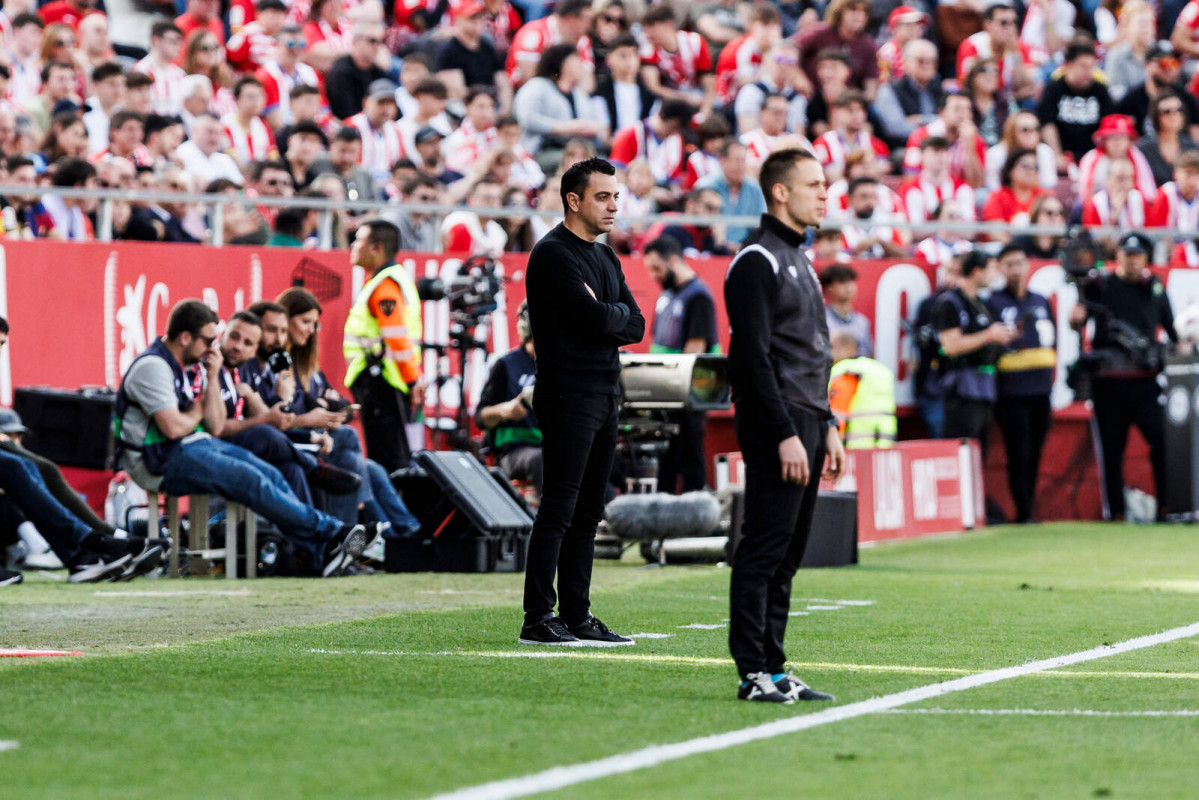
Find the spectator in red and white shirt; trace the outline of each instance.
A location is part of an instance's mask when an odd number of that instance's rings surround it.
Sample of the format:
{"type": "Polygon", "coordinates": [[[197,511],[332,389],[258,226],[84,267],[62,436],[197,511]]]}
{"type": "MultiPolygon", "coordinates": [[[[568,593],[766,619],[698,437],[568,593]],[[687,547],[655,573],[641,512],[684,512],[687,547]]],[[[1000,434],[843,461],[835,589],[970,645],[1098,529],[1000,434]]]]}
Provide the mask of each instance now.
{"type": "Polygon", "coordinates": [[[902,185],[898,190],[908,221],[915,223],[924,222],[930,218],[933,211],[944,203],[956,206],[961,220],[972,221],[976,220],[975,195],[973,188],[961,180],[951,177],[949,170],[950,158],[950,145],[946,139],[939,137],[929,137],[922,144],[922,165],[920,174],[902,185]]]}
{"type": "Polygon", "coordinates": [[[904,172],[908,174],[918,174],[923,156],[920,146],[925,139],[935,135],[950,141],[950,174],[976,188],[982,187],[985,175],[986,145],[973,121],[973,108],[969,96],[956,92],[948,92],[942,97],[937,119],[919,128],[908,138],[904,158],[904,172]]]}
{"type": "Polygon", "coordinates": [[[177,87],[186,75],[185,71],[175,63],[179,58],[182,49],[183,33],[174,22],[161,21],[153,24],[151,28],[150,50],[148,55],[133,67],[136,71],[149,75],[154,81],[151,93],[154,110],[160,113],[176,113],[178,109],[177,87]]]}
{"type": "Polygon", "coordinates": [[[1170,37],[1170,42],[1177,53],[1184,58],[1199,58],[1199,0],[1190,0],[1182,10],[1175,22],[1170,37]]]}
{"type": "Polygon", "coordinates": [[[38,14],[46,24],[62,23],[77,31],[80,21],[86,16],[94,13],[99,14],[103,13],[93,7],[93,0],[54,0],[38,8],[38,14]]]}
{"type": "Polygon", "coordinates": [[[261,0],[258,6],[256,19],[245,25],[230,38],[226,46],[226,56],[229,64],[243,72],[253,72],[273,58],[276,52],[276,38],[284,26],[287,15],[287,6],[280,0],[261,0]]]}
{"type": "MultiPolygon", "coordinates": [[[[477,211],[465,209],[448,214],[441,226],[443,249],[448,253],[475,255],[481,254],[496,257],[501,256],[507,243],[507,235],[502,226],[493,218],[481,216],[477,211]]],[[[485,179],[475,184],[467,201],[468,209],[497,209],[503,207],[503,186],[485,179]]]]}
{"type": "Polygon", "coordinates": [[[497,137],[497,145],[512,152],[515,158],[509,184],[531,192],[546,183],[546,176],[537,161],[521,143],[522,131],[519,121],[513,116],[505,116],[496,123],[497,137]]]}
{"type": "Polygon", "coordinates": [[[975,60],[979,58],[990,58],[996,61],[999,71],[1000,89],[1007,89],[1016,100],[1030,99],[1035,96],[1037,89],[1034,67],[1029,46],[1018,38],[1016,10],[1013,5],[1005,0],[993,0],[983,12],[983,30],[965,39],[958,48],[957,61],[957,79],[963,82],[975,60]]]}
{"type": "Polygon", "coordinates": [[[415,149],[415,141],[417,133],[427,127],[435,129],[444,141],[454,129],[446,113],[448,94],[447,86],[438,78],[432,77],[424,80],[415,88],[414,93],[417,104],[415,113],[401,117],[397,123],[403,142],[404,153],[419,167],[422,159],[415,149]]]}
{"type": "MultiPolygon", "coordinates": [[[[974,244],[957,231],[938,228],[934,234],[918,242],[915,248],[914,255],[918,264],[934,268],[939,271],[955,256],[959,256],[974,249],[974,244]]],[[[965,222],[956,202],[945,202],[933,209],[930,220],[948,224],[960,224],[965,222]]]]}
{"type": "Polygon", "coordinates": [[[788,145],[814,151],[813,145],[799,134],[789,134],[786,129],[789,106],[787,99],[782,95],[775,94],[765,96],[760,114],[760,126],[744,133],[739,137],[739,141],[748,148],[747,160],[751,176],[756,178],[762,164],[771,153],[788,145]]]}
{"type": "Polygon", "coordinates": [[[94,164],[109,155],[128,159],[138,166],[153,167],[153,161],[144,145],[144,119],[140,114],[123,108],[112,115],[109,128],[109,145],[107,149],[91,156],[88,160],[94,164]]]}
{"type": "Polygon", "coordinates": [[[929,20],[928,15],[910,6],[902,5],[892,10],[888,17],[888,27],[891,38],[880,47],[878,55],[880,85],[902,78],[906,73],[903,50],[907,43],[922,37],[929,20]]]}
{"type": "Polygon", "coordinates": [[[556,5],[552,15],[525,24],[516,33],[506,59],[506,70],[513,86],[517,87],[536,75],[542,52],[550,46],[565,43],[576,44],[582,57],[584,50],[591,49],[586,35],[590,21],[590,0],[563,0],[556,5]]]}
{"type": "Polygon", "coordinates": [[[873,258],[898,257],[904,254],[905,239],[902,232],[891,226],[897,219],[880,207],[878,201],[877,180],[869,175],[851,179],[848,186],[849,214],[838,221],[843,236],[845,249],[859,257],[873,258]]]}
{"type": "MultiPolygon", "coordinates": [[[[697,126],[695,130],[698,147],[686,158],[682,184],[683,191],[689,191],[700,181],[717,174],[721,171],[721,154],[726,141],[737,141],[730,136],[731,132],[729,125],[722,115],[714,114],[697,126]]],[[[740,157],[744,161],[744,151],[740,157]]]]}
{"type": "Polygon", "coordinates": [[[199,187],[207,187],[212,181],[223,178],[227,179],[240,186],[243,182],[242,174],[235,161],[223,151],[226,146],[227,139],[222,123],[213,115],[206,112],[195,117],[192,123],[190,138],[176,149],[176,156],[186,171],[195,178],[199,187]]]}
{"type": "Polygon", "coordinates": [[[244,77],[238,81],[233,90],[237,110],[220,118],[230,142],[229,154],[244,168],[253,162],[277,158],[278,154],[273,134],[260,115],[265,106],[265,93],[261,83],[254,77],[244,77]]]}
{"type": "Polygon", "coordinates": [[[360,133],[362,146],[359,161],[377,187],[383,187],[390,178],[393,164],[401,158],[410,156],[405,149],[401,132],[395,120],[397,109],[395,99],[395,85],[382,78],[373,82],[364,101],[363,111],[346,120],[347,125],[356,129],[360,133]]]}
{"type": "Polygon", "coordinates": [[[848,154],[855,150],[863,150],[885,160],[889,157],[889,149],[884,142],[871,134],[867,128],[867,100],[861,92],[850,91],[843,94],[835,100],[830,115],[831,129],[813,142],[813,148],[830,181],[836,180],[842,175],[848,154]]]}
{"type": "Polygon", "coordinates": [[[213,34],[222,46],[225,42],[225,29],[220,17],[221,9],[220,0],[188,0],[185,12],[175,18],[175,23],[180,30],[184,39],[188,38],[194,30],[205,30],[213,34]]]}
{"type": "Polygon", "coordinates": [[[1092,137],[1096,147],[1084,155],[1078,165],[1078,199],[1089,198],[1094,190],[1106,185],[1109,166],[1113,161],[1128,158],[1134,167],[1134,185],[1147,197],[1155,197],[1157,189],[1151,166],[1146,158],[1132,143],[1137,134],[1131,117],[1115,114],[1106,116],[1101,120],[1099,128],[1092,137]]]}
{"type": "MultiPolygon", "coordinates": [[[[1134,185],[1134,166],[1129,158],[1120,158],[1110,163],[1104,188],[1084,200],[1082,207],[1082,224],[1086,227],[1117,226],[1126,230],[1141,229],[1145,227],[1151,210],[1150,205],[1153,201],[1153,196],[1147,199],[1134,185]]],[[[1105,241],[1114,246],[1117,237],[1108,237],[1105,241]]]]}
{"type": "Polygon", "coordinates": [[[9,52],[11,76],[8,99],[19,109],[40,92],[42,61],[41,57],[42,37],[45,25],[35,13],[21,13],[12,18],[13,30],[12,44],[9,52]]]}
{"type": "Polygon", "coordinates": [[[900,219],[904,217],[903,205],[899,195],[881,180],[888,172],[888,164],[876,158],[874,153],[856,149],[847,156],[844,177],[830,184],[827,195],[826,206],[826,221],[830,224],[837,224],[851,213],[848,188],[851,181],[859,177],[873,177],[876,181],[877,209],[895,219],[900,219]]]}
{"type": "Polygon", "coordinates": [[[273,131],[295,122],[290,103],[291,92],[297,86],[304,85],[320,89],[320,76],[309,66],[298,61],[298,57],[305,47],[302,31],[298,26],[287,25],[277,34],[274,57],[265,61],[255,75],[263,86],[266,96],[266,105],[262,115],[273,131]]]}
{"type": "Polygon", "coordinates": [[[656,5],[649,8],[642,20],[644,39],[642,50],[643,78],[651,92],[665,99],[680,99],[700,105],[699,116],[706,117],[716,105],[714,63],[706,42],[699,33],[680,31],[672,9],[669,5],[656,5]]]}
{"type": "Polygon", "coordinates": [[[460,126],[448,136],[444,144],[446,168],[464,175],[469,173],[477,160],[483,153],[497,147],[498,134],[495,126],[496,120],[496,103],[491,93],[484,88],[476,88],[471,90],[466,99],[466,116],[460,126]]]}
{"type": "Polygon", "coordinates": [[[677,186],[681,184],[685,153],[682,132],[686,130],[694,113],[694,106],[684,100],[664,100],[659,111],[649,118],[617,132],[613,139],[610,160],[619,170],[623,170],[637,158],[645,158],[649,163],[659,186],[677,186]]]}
{"type": "Polygon", "coordinates": [[[716,92],[724,104],[732,103],[740,88],[757,80],[764,55],[777,45],[782,36],[781,17],[773,5],[756,5],[750,13],[749,28],[746,34],[730,42],[721,50],[716,66],[717,79],[716,92]]]}
{"type": "MultiPolygon", "coordinates": [[[[345,4],[340,0],[313,0],[303,26],[307,49],[306,61],[319,71],[326,72],[338,57],[350,52],[353,47],[355,34],[354,26],[344,14],[345,4]]],[[[382,28],[379,29],[378,38],[382,43],[382,28]]]]}
{"type": "MultiPolygon", "coordinates": [[[[989,222],[1004,222],[1013,227],[1029,225],[1031,207],[1038,198],[1049,193],[1039,185],[1037,154],[1033,149],[1018,148],[1010,152],[1001,173],[1001,187],[989,195],[982,209],[982,220],[989,222]]],[[[991,234],[991,238],[1006,242],[1011,236],[991,234]]]]}
{"type": "Polygon", "coordinates": [[[794,133],[804,133],[807,126],[807,98],[795,88],[795,84],[799,74],[799,54],[797,48],[788,42],[781,42],[766,54],[754,81],[741,87],[737,93],[733,108],[738,130],[744,132],[758,127],[762,104],[767,94],[779,94],[788,100],[787,130],[794,133]]]}
{"type": "MultiPolygon", "coordinates": [[[[1163,185],[1157,195],[1150,213],[1148,224],[1154,227],[1164,227],[1178,230],[1184,233],[1199,234],[1199,151],[1187,151],[1180,154],[1174,170],[1174,180],[1163,185]]],[[[1199,249],[1196,245],[1196,236],[1184,236],[1178,237],[1170,262],[1171,266],[1184,265],[1190,267],[1199,267],[1199,249]]]]}

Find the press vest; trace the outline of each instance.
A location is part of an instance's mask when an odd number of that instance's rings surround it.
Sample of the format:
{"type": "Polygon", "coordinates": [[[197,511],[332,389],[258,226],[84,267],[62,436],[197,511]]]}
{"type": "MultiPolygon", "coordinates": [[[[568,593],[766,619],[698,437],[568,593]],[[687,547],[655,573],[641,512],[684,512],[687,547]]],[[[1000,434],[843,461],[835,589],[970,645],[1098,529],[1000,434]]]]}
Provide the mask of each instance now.
{"type": "Polygon", "coordinates": [[[885,365],[869,357],[858,357],[841,361],[833,365],[830,384],[830,402],[841,426],[841,431],[848,449],[892,448],[897,435],[897,420],[895,414],[894,375],[885,365]]]}
{"type": "MultiPolygon", "coordinates": [[[[115,396],[113,416],[114,450],[114,465],[119,467],[123,451],[127,449],[141,452],[147,469],[154,474],[161,475],[174,451],[179,445],[179,440],[169,439],[158,427],[151,416],[147,418],[147,433],[142,442],[131,442],[122,437],[122,428],[125,414],[134,403],[128,398],[123,380],[115,396]]],[[[186,380],[182,367],[159,338],[137,357],[126,372],[127,375],[139,361],[151,357],[160,358],[170,367],[174,380],[174,386],[180,412],[186,412],[194,402],[196,394],[191,384],[186,380]]],[[[194,430],[203,430],[202,422],[194,430]]]]}
{"type": "Polygon", "coordinates": [[[653,338],[650,350],[653,353],[682,354],[687,337],[686,323],[688,308],[693,298],[702,294],[710,294],[708,287],[698,278],[694,278],[680,288],[664,290],[656,303],[653,327],[653,338]]]}
{"type": "Polygon", "coordinates": [[[343,342],[343,352],[347,365],[345,385],[350,387],[368,366],[368,354],[375,355],[381,348],[384,352],[377,366],[388,383],[401,392],[407,392],[410,385],[419,377],[422,361],[419,343],[423,334],[421,302],[415,284],[404,267],[394,264],[379,271],[360,292],[348,315],[343,342]],[[377,287],[386,279],[394,280],[401,288],[405,306],[406,336],[412,343],[410,350],[402,353],[394,353],[387,350],[380,324],[369,309],[369,301],[377,287]]]}
{"type": "MultiPolygon", "coordinates": [[[[990,347],[958,356],[949,356],[940,349],[941,385],[945,395],[973,401],[992,403],[997,401],[997,371],[990,347]]],[[[947,292],[938,300],[938,304],[949,304],[957,311],[962,334],[972,334],[985,330],[995,321],[989,309],[980,301],[971,299],[956,289],[947,292]]]]}

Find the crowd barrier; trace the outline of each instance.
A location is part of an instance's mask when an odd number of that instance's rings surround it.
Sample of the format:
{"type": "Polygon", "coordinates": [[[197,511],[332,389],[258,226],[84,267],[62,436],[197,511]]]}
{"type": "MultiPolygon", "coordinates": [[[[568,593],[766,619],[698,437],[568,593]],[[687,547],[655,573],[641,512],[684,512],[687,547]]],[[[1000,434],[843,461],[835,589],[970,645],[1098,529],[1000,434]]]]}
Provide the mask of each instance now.
{"type": "MultiPolygon", "coordinates": [[[[0,403],[11,405],[13,386],[115,386],[131,361],[153,338],[162,334],[171,305],[186,297],[201,297],[223,316],[299,283],[313,291],[325,307],[320,334],[322,367],[337,386],[345,370],[341,352],[342,329],[353,297],[365,280],[362,270],[349,267],[347,252],[235,246],[217,249],[179,244],[122,243],[3,242],[0,246],[0,310],[13,328],[9,346],[0,352],[0,403]]],[[[1073,404],[1064,383],[1065,367],[1078,355],[1078,337],[1068,328],[1068,316],[1078,294],[1058,264],[1037,261],[1032,267],[1031,288],[1055,299],[1059,379],[1052,398],[1063,426],[1051,434],[1044,472],[1069,482],[1075,491],[1067,497],[1055,497],[1054,517],[1095,516],[1098,505],[1097,480],[1089,453],[1085,410],[1073,404]]],[[[933,271],[903,259],[854,262],[860,276],[857,307],[874,322],[875,356],[897,372],[897,399],[902,409],[911,406],[910,338],[900,324],[933,289],[933,271]]],[[[515,309],[524,296],[523,275],[528,255],[514,254],[503,257],[505,295],[489,323],[477,332],[495,352],[504,352],[515,340],[515,309]]],[[[689,262],[714,292],[722,344],[727,348],[728,324],[719,294],[730,259],[713,257],[689,262]]],[[[1199,270],[1160,270],[1175,311],[1199,300],[1199,270]]],[[[452,276],[462,261],[452,256],[405,252],[399,258],[417,277],[452,276]]],[[[628,284],[648,319],[660,290],[637,258],[623,259],[628,284]]],[[[425,303],[425,340],[447,343],[451,316],[445,301],[425,303]]],[[[709,446],[711,454],[736,450],[726,415],[714,415],[709,446]]],[[[478,352],[467,367],[467,401],[472,407],[482,386],[487,364],[478,352]]],[[[1135,443],[1130,452],[1130,483],[1148,489],[1147,472],[1135,443]]],[[[1002,484],[1002,447],[987,464],[987,486],[1002,484]]],[[[447,391],[442,398],[445,408],[458,406],[458,398],[447,391]]],[[[433,372],[435,353],[428,352],[425,371],[433,372]]],[[[648,340],[635,349],[647,350],[648,340]]]]}

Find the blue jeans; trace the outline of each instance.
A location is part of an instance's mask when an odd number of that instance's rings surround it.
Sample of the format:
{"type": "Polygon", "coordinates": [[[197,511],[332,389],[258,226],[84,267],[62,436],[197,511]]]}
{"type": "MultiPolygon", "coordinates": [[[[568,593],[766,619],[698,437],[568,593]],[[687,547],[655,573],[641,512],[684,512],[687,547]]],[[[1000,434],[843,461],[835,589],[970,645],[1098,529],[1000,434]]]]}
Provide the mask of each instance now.
{"type": "Polygon", "coordinates": [[[944,407],[943,398],[939,396],[917,395],[917,405],[919,414],[929,431],[931,439],[941,439],[944,428],[944,407]]]}
{"type": "Polygon", "coordinates": [[[332,465],[359,475],[362,481],[358,492],[339,495],[327,495],[327,505],[330,514],[348,524],[355,524],[358,519],[358,507],[372,499],[366,462],[357,433],[351,428],[345,426],[328,431],[334,443],[334,447],[327,457],[327,461],[332,465]]]}
{"type": "Polygon", "coordinates": [[[161,490],[175,496],[194,494],[215,494],[248,507],[277,525],[283,532],[302,539],[325,541],[333,539],[343,527],[339,520],[300,502],[279,471],[266,462],[242,448],[209,436],[181,445],[171,457],[162,481],[161,490]]]}
{"type": "Polygon", "coordinates": [[[289,486],[298,499],[306,505],[313,505],[312,496],[305,476],[318,466],[317,461],[313,455],[297,449],[292,441],[282,431],[268,425],[258,425],[228,437],[223,440],[245,449],[278,469],[283,475],[289,486]]]}
{"type": "Polygon", "coordinates": [[[35,526],[64,564],[69,564],[80,554],[80,542],[92,531],[89,527],[73,515],[51,494],[36,465],[32,461],[0,449],[0,489],[4,490],[8,499],[16,505],[35,526]]]}
{"type": "Polygon", "coordinates": [[[365,515],[371,521],[389,521],[392,526],[392,534],[396,536],[408,535],[417,532],[421,523],[413,516],[395,490],[385,469],[374,460],[366,460],[372,497],[364,506],[365,515]]]}

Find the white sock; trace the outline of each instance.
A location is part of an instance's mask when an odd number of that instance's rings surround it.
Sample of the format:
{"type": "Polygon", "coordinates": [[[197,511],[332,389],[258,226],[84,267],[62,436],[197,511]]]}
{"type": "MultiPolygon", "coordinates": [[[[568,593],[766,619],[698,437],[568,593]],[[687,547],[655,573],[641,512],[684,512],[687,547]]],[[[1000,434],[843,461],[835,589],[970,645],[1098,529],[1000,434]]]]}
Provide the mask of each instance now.
{"type": "Polygon", "coordinates": [[[113,537],[119,539],[125,539],[129,537],[128,532],[122,529],[116,529],[113,534],[113,537]]]}

